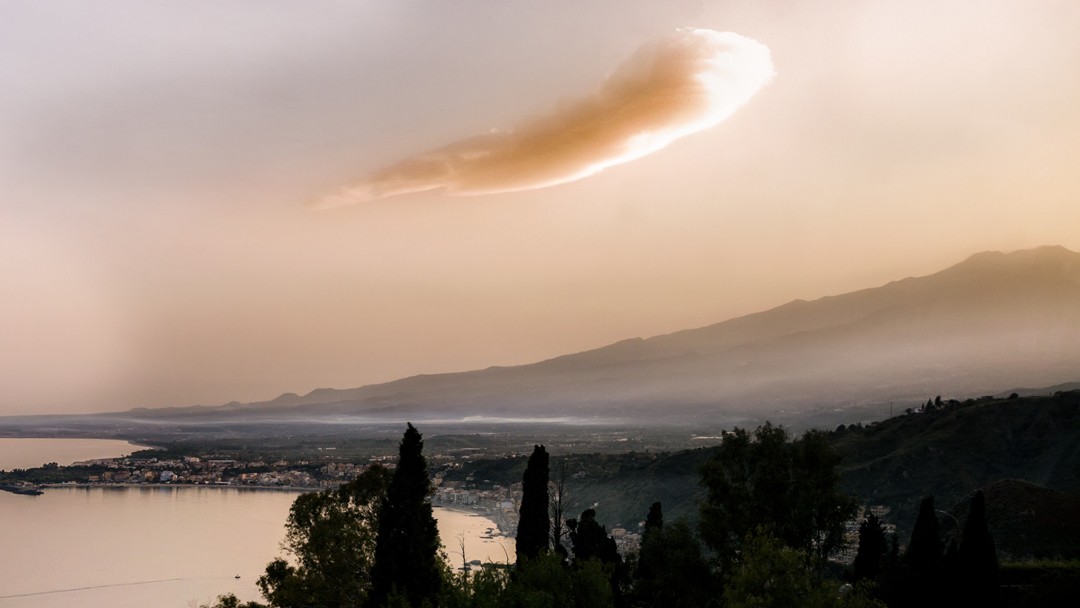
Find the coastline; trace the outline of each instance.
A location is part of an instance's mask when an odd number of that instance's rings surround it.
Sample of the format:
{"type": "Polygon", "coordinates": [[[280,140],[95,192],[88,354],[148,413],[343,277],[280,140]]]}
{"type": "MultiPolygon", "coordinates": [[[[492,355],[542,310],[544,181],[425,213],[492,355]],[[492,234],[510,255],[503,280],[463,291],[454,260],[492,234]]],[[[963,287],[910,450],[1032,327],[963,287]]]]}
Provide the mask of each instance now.
{"type": "Polygon", "coordinates": [[[498,534],[492,535],[510,539],[515,538],[511,533],[511,527],[504,517],[502,513],[491,513],[481,508],[470,508],[466,506],[456,505],[448,505],[436,502],[432,502],[432,506],[447,510],[484,518],[494,523],[498,534]]]}
{"type": "Polygon", "coordinates": [[[329,488],[323,488],[292,486],[233,485],[227,484],[182,484],[160,483],[127,483],[119,482],[99,483],[77,482],[62,482],[58,483],[48,483],[36,485],[42,489],[60,489],[67,488],[90,489],[132,489],[149,488],[160,489],[164,488],[173,489],[211,489],[234,490],[269,491],[304,493],[321,491],[329,488]]]}

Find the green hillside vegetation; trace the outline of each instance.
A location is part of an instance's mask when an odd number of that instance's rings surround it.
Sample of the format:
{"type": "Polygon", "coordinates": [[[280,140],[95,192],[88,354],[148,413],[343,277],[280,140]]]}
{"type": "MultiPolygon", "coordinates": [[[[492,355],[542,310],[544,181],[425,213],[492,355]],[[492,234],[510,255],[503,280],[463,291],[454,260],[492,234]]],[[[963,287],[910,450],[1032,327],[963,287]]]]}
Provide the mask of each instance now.
{"type": "MultiPolygon", "coordinates": [[[[902,543],[909,536],[922,497],[934,495],[939,506],[960,518],[973,491],[986,487],[990,522],[1006,555],[1044,557],[1071,555],[1065,548],[1080,546],[1080,536],[1061,521],[1080,494],[1080,390],[1041,396],[944,400],[874,424],[843,426],[825,435],[841,455],[840,488],[863,504],[890,507],[886,520],[896,525],[902,543]],[[1026,499],[1018,492],[1000,495],[1006,486],[992,485],[1003,480],[1020,480],[1036,487],[1026,499]],[[1052,506],[1038,510],[1039,516],[1020,516],[1031,500],[1045,500],[1052,506]],[[1036,534],[1019,523],[1024,521],[1047,532],[1036,534]]],[[[568,490],[573,509],[595,505],[604,521],[633,530],[644,517],[643,506],[662,499],[668,518],[696,521],[703,491],[699,485],[701,466],[714,454],[714,447],[668,453],[652,453],[552,455],[553,472],[561,460],[567,462],[568,490]]],[[[520,480],[526,461],[522,458],[475,461],[447,475],[447,479],[509,485],[520,480]]]]}
{"type": "MultiPolygon", "coordinates": [[[[566,477],[566,494],[570,512],[578,512],[593,505],[609,525],[635,530],[644,517],[647,506],[658,500],[663,500],[665,511],[672,520],[679,519],[696,520],[698,505],[705,493],[699,484],[701,467],[716,450],[710,447],[671,453],[633,452],[622,454],[576,454],[552,456],[553,477],[565,465],[566,477]]],[[[468,481],[479,486],[499,485],[506,486],[521,481],[527,458],[521,457],[474,461],[444,475],[448,481],[468,481]]]]}
{"type": "MultiPolygon", "coordinates": [[[[993,531],[998,551],[1004,559],[1013,560],[1036,561],[1032,558],[1053,556],[1067,560],[1080,560],[1080,495],[1068,494],[1019,480],[1002,480],[983,488],[986,499],[986,516],[989,528],[993,531]]],[[[963,524],[969,501],[965,499],[951,511],[963,524]]]]}
{"type": "Polygon", "coordinates": [[[983,398],[961,402],[949,400],[865,427],[847,427],[831,433],[833,443],[844,458],[840,466],[844,490],[870,504],[885,504],[893,509],[888,518],[899,526],[902,538],[916,515],[919,502],[923,496],[932,495],[945,508],[962,501],[975,490],[1002,480],[1021,480],[1068,494],[1080,494],[1080,390],[1039,397],[983,398]]]}

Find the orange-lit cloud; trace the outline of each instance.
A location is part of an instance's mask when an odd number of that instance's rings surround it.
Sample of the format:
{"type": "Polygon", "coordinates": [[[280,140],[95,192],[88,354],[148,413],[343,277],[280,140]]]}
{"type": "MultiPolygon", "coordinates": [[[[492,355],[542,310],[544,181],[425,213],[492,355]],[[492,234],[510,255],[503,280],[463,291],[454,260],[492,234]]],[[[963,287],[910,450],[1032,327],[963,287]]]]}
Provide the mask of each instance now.
{"type": "Polygon", "coordinates": [[[732,114],[772,78],[774,72],[768,47],[735,33],[698,29],[679,29],[672,35],[646,44],[625,61],[594,95],[563,105],[547,116],[527,120],[510,131],[496,131],[464,140],[397,162],[315,203],[316,207],[325,208],[369,201],[391,196],[437,189],[456,195],[484,194],[539,188],[581,179],[608,168],[653,153],[681,137],[714,126],[732,114]]]}

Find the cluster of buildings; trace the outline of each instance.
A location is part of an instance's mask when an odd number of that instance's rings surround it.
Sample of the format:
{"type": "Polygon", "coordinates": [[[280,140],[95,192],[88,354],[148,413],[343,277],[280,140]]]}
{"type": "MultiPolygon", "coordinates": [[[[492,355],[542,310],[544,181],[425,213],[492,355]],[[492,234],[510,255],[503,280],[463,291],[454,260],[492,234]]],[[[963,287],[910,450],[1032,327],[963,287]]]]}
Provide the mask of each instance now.
{"type": "Polygon", "coordinates": [[[495,522],[503,535],[512,536],[516,534],[518,515],[522,494],[522,483],[515,483],[508,487],[495,485],[482,489],[467,486],[466,482],[456,481],[444,481],[441,475],[437,474],[431,479],[436,491],[431,502],[437,506],[469,510],[484,515],[495,522]]]}
{"type": "Polygon", "coordinates": [[[101,472],[90,473],[84,481],[91,484],[170,484],[275,487],[314,489],[334,487],[360,474],[365,469],[363,465],[333,463],[319,466],[306,461],[291,462],[283,460],[271,463],[260,461],[240,461],[233,459],[188,456],[177,459],[137,458],[123,458],[101,459],[79,462],[71,466],[88,467],[101,472]]]}
{"type": "MultiPolygon", "coordinates": [[[[78,482],[92,484],[134,484],[205,485],[243,487],[259,487],[318,490],[336,487],[359,476],[370,465],[345,462],[312,462],[304,460],[267,462],[259,460],[249,461],[209,456],[186,456],[172,459],[146,458],[121,458],[99,459],[74,463],[72,467],[85,467],[95,471],[78,482]]],[[[433,505],[470,511],[483,515],[496,523],[501,534],[512,537],[516,534],[519,509],[522,497],[521,482],[506,486],[445,480],[442,472],[435,472],[431,478],[435,491],[432,499],[433,505]]],[[[613,528],[611,533],[621,554],[636,552],[640,546],[640,533],[622,528],[613,528]]],[[[450,458],[444,458],[439,468],[448,469],[461,466],[450,458]]],[[[377,457],[371,460],[393,469],[393,459],[377,457]]]]}

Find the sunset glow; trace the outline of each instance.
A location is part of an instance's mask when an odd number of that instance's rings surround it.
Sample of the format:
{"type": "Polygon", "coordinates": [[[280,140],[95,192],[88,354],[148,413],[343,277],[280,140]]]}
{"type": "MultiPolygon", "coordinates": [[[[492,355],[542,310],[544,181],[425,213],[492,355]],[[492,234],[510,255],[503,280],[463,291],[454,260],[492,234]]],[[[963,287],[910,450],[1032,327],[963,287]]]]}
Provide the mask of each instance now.
{"type": "Polygon", "coordinates": [[[489,194],[541,188],[574,181],[658,151],[679,138],[717,125],[750,99],[774,76],[768,48],[754,40],[728,32],[683,28],[669,36],[648,43],[622,64],[594,95],[563,105],[551,114],[523,122],[513,129],[470,138],[389,166],[338,193],[318,201],[314,206],[325,208],[370,201],[391,196],[440,189],[452,194],[489,194]]]}

